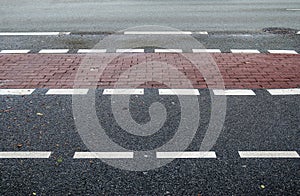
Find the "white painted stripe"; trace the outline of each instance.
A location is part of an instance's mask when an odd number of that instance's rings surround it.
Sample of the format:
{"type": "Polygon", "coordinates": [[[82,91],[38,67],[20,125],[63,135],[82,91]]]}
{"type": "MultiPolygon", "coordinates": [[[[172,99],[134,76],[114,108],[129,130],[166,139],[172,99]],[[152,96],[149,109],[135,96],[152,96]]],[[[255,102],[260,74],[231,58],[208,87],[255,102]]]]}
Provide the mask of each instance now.
{"type": "Polygon", "coordinates": [[[158,158],[216,158],[216,156],[215,152],[209,151],[210,152],[194,151],[189,151],[191,152],[186,151],[184,152],[156,152],[157,159],[158,158]]]}
{"type": "Polygon", "coordinates": [[[105,49],[80,49],[76,52],[79,53],[106,53],[107,50],[105,49]]]}
{"type": "Polygon", "coordinates": [[[10,35],[16,36],[14,35],[18,36],[20,35],[31,36],[46,35],[52,36],[53,35],[68,35],[72,32],[0,32],[0,35],[3,36],[12,36],[10,35]]]}
{"type": "Polygon", "coordinates": [[[247,89],[224,89],[226,90],[220,89],[214,89],[213,91],[215,95],[256,95],[253,90],[247,89]]]}
{"type": "Polygon", "coordinates": [[[124,34],[129,35],[189,35],[193,33],[189,31],[188,31],[125,31],[124,34]]]}
{"type": "Polygon", "coordinates": [[[44,151],[16,151],[18,152],[13,151],[11,152],[0,152],[0,158],[4,158],[11,159],[16,158],[14,159],[21,158],[28,158],[32,159],[39,158],[45,158],[45,159],[50,157],[51,153],[52,152],[44,151]]]}
{"type": "Polygon", "coordinates": [[[43,49],[38,52],[40,53],[45,53],[43,54],[54,53],[66,53],[70,50],[66,49],[43,49]]]}
{"type": "Polygon", "coordinates": [[[46,94],[47,95],[69,95],[78,94],[82,95],[83,94],[87,94],[89,89],[49,89],[46,94]]]}
{"type": "Polygon", "coordinates": [[[159,95],[200,95],[199,91],[196,89],[159,89],[159,95]]]}
{"type": "Polygon", "coordinates": [[[0,53],[5,54],[21,54],[30,52],[30,50],[1,50],[1,52],[0,53]]]}
{"type": "Polygon", "coordinates": [[[143,95],[144,93],[144,89],[104,89],[103,94],[106,95],[123,95],[121,94],[126,95],[128,94],[133,95],[143,95]]]}
{"type": "Polygon", "coordinates": [[[231,52],[234,53],[260,53],[258,50],[254,49],[231,49],[231,52]]]}
{"type": "Polygon", "coordinates": [[[272,95],[300,95],[300,88],[297,88],[293,89],[267,89],[268,92],[272,95]]]}
{"type": "Polygon", "coordinates": [[[75,152],[74,157],[72,158],[77,159],[89,159],[96,158],[113,159],[132,158],[133,158],[134,155],[133,152],[75,152]]]}
{"type": "Polygon", "coordinates": [[[241,158],[300,158],[298,153],[295,151],[238,151],[239,154],[241,158]]]}
{"type": "Polygon", "coordinates": [[[300,11],[300,9],[285,9],[288,11],[300,11]]]}
{"type": "Polygon", "coordinates": [[[192,49],[193,53],[221,53],[221,50],[219,49],[192,49]]]}
{"type": "Polygon", "coordinates": [[[144,49],[117,49],[116,52],[119,53],[144,53],[144,49]]]}
{"type": "Polygon", "coordinates": [[[298,54],[296,51],[292,50],[268,50],[269,53],[276,54],[298,54]]]}
{"type": "Polygon", "coordinates": [[[300,31],[299,31],[295,34],[300,34],[300,31]]]}
{"type": "Polygon", "coordinates": [[[155,49],[155,53],[182,53],[182,49],[155,49]]]}
{"type": "Polygon", "coordinates": [[[208,32],[206,31],[199,31],[201,32],[196,32],[195,34],[208,35],[208,32]]]}
{"type": "Polygon", "coordinates": [[[29,95],[36,89],[0,89],[0,95],[29,95]]]}

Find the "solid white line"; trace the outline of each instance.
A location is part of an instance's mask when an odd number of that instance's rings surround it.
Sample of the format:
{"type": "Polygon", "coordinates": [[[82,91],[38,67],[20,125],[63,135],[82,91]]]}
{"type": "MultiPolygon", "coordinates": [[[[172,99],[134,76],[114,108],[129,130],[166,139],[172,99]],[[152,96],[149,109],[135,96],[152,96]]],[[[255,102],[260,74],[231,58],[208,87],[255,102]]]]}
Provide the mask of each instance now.
{"type": "Polygon", "coordinates": [[[103,94],[106,95],[128,95],[126,94],[135,95],[143,95],[144,93],[144,89],[104,89],[103,94]]]}
{"type": "Polygon", "coordinates": [[[43,49],[38,52],[40,53],[46,54],[51,53],[66,53],[70,50],[66,49],[43,49]]]}
{"type": "Polygon", "coordinates": [[[0,95],[29,95],[36,89],[0,89],[0,95]]]}
{"type": "Polygon", "coordinates": [[[268,50],[269,53],[276,54],[299,54],[294,50],[268,50]]]}
{"type": "Polygon", "coordinates": [[[0,53],[5,54],[22,54],[30,52],[30,50],[1,50],[1,52],[0,53]]]}
{"type": "Polygon", "coordinates": [[[50,157],[51,153],[52,152],[44,151],[16,151],[18,152],[13,151],[11,152],[0,152],[0,158],[5,158],[9,159],[18,158],[29,158],[33,159],[38,158],[45,158],[45,159],[50,157]]]}
{"type": "Polygon", "coordinates": [[[134,155],[133,152],[75,152],[74,156],[72,157],[75,159],[89,159],[96,158],[113,159],[132,158],[133,158],[134,155]]]}
{"type": "Polygon", "coordinates": [[[193,33],[189,31],[188,31],[125,31],[124,34],[129,35],[189,35],[193,33]]]}
{"type": "Polygon", "coordinates": [[[285,9],[288,11],[300,11],[300,9],[285,9]]]}
{"type": "Polygon", "coordinates": [[[254,93],[255,92],[249,89],[224,89],[226,90],[220,89],[214,89],[213,91],[215,95],[257,95],[254,93]]]}
{"type": "Polygon", "coordinates": [[[12,36],[10,35],[16,36],[14,35],[18,36],[20,35],[31,36],[46,35],[52,36],[53,35],[68,35],[72,32],[0,32],[0,36],[9,36],[7,35],[12,36]]]}
{"type": "Polygon", "coordinates": [[[191,152],[186,151],[184,152],[156,152],[157,159],[158,158],[216,158],[216,156],[215,152],[209,151],[210,152],[194,151],[189,151],[191,152]]]}
{"type": "Polygon", "coordinates": [[[295,34],[300,34],[300,31],[299,31],[295,34]]]}
{"type": "Polygon", "coordinates": [[[117,48],[116,53],[144,53],[144,49],[118,49],[117,48]]]}
{"type": "Polygon", "coordinates": [[[293,89],[267,89],[268,92],[272,95],[300,95],[300,88],[297,88],[293,89]]]}
{"type": "Polygon", "coordinates": [[[238,151],[239,154],[241,158],[300,158],[298,153],[295,151],[238,151]]]}
{"type": "Polygon", "coordinates": [[[199,31],[201,32],[196,32],[195,34],[208,35],[208,32],[206,31],[199,31]]]}
{"type": "Polygon", "coordinates": [[[106,53],[106,49],[80,49],[76,52],[79,53],[106,53]]]}
{"type": "Polygon", "coordinates": [[[192,49],[193,53],[221,53],[221,50],[219,49],[192,49]]]}
{"type": "Polygon", "coordinates": [[[159,95],[200,95],[199,91],[196,89],[159,89],[159,95]]]}
{"type": "Polygon", "coordinates": [[[155,49],[155,53],[182,53],[182,49],[155,49]]]}
{"type": "Polygon", "coordinates": [[[46,94],[47,95],[71,95],[76,94],[74,95],[78,94],[82,95],[83,94],[87,94],[89,89],[49,89],[46,94]]]}
{"type": "Polygon", "coordinates": [[[231,52],[234,53],[255,53],[253,54],[257,53],[260,53],[258,50],[254,49],[231,49],[231,52]]]}

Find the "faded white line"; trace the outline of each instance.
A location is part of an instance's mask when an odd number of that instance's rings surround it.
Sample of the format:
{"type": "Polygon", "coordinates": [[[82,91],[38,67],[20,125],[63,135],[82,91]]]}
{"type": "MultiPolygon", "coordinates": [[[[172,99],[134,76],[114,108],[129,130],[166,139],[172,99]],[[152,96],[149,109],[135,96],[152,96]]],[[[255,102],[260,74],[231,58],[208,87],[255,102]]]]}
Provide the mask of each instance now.
{"type": "Polygon", "coordinates": [[[182,49],[155,49],[155,53],[182,53],[182,49]]]}
{"type": "Polygon", "coordinates": [[[295,151],[238,151],[239,154],[241,158],[300,158],[298,153],[295,151]]]}
{"type": "Polygon", "coordinates": [[[300,31],[299,31],[295,34],[300,34],[300,31]]]}
{"type": "Polygon", "coordinates": [[[64,53],[68,53],[69,50],[67,49],[43,49],[39,51],[39,53],[46,54],[53,53],[57,53],[61,54],[64,53]]]}
{"type": "Polygon", "coordinates": [[[272,95],[300,95],[300,88],[296,88],[292,89],[267,89],[268,92],[272,95]]]}
{"type": "Polygon", "coordinates": [[[213,93],[216,95],[256,95],[253,90],[247,89],[224,89],[226,90],[220,89],[213,89],[213,93]]]}
{"type": "Polygon", "coordinates": [[[76,52],[79,53],[106,53],[107,50],[105,49],[80,49],[76,52]]]}
{"type": "Polygon", "coordinates": [[[199,90],[195,89],[159,89],[159,95],[200,95],[199,90]]]}
{"type": "Polygon", "coordinates": [[[72,157],[75,159],[89,159],[96,158],[113,159],[122,159],[126,158],[128,159],[133,158],[134,155],[133,152],[75,152],[74,156],[72,157]]]}
{"type": "Polygon", "coordinates": [[[1,50],[1,52],[0,53],[5,54],[22,54],[30,52],[30,50],[1,50]]]}
{"type": "Polygon", "coordinates": [[[269,53],[274,54],[299,54],[294,50],[268,50],[269,53]]]}
{"type": "Polygon", "coordinates": [[[36,89],[0,89],[0,95],[29,95],[36,89]]]}
{"type": "Polygon", "coordinates": [[[129,94],[130,95],[143,95],[144,93],[144,89],[104,89],[103,94],[106,95],[125,95],[129,94]]]}
{"type": "Polygon", "coordinates": [[[251,53],[255,54],[256,53],[260,53],[258,50],[254,49],[231,49],[231,52],[234,53],[251,53]]]}
{"type": "Polygon", "coordinates": [[[208,32],[206,31],[202,31],[198,32],[195,32],[195,34],[208,35],[208,32]]]}
{"type": "Polygon", "coordinates": [[[144,53],[144,49],[118,49],[117,48],[116,53],[144,53]]]}
{"type": "Polygon", "coordinates": [[[73,95],[80,94],[78,95],[87,94],[89,89],[49,89],[46,94],[47,95],[71,95],[75,94],[73,95]]]}
{"type": "Polygon", "coordinates": [[[157,159],[158,158],[167,158],[165,159],[172,158],[216,158],[216,156],[215,152],[209,151],[210,152],[194,151],[189,151],[191,152],[186,151],[184,152],[156,152],[157,159]]]}
{"type": "Polygon", "coordinates": [[[190,31],[125,31],[124,34],[127,35],[189,35],[193,33],[190,31]]]}
{"type": "Polygon", "coordinates": [[[27,158],[31,159],[42,158],[46,159],[50,157],[51,153],[52,152],[46,151],[20,151],[14,152],[16,151],[13,151],[9,152],[0,152],[0,158],[5,159],[12,159],[27,158]]]}
{"type": "Polygon", "coordinates": [[[39,35],[45,36],[62,35],[68,35],[72,32],[0,32],[0,36],[22,36],[20,35],[25,36],[41,36],[39,35]]]}
{"type": "Polygon", "coordinates": [[[300,9],[285,9],[288,11],[300,11],[300,9]]]}
{"type": "Polygon", "coordinates": [[[221,50],[219,49],[192,49],[193,53],[221,53],[221,50]]]}

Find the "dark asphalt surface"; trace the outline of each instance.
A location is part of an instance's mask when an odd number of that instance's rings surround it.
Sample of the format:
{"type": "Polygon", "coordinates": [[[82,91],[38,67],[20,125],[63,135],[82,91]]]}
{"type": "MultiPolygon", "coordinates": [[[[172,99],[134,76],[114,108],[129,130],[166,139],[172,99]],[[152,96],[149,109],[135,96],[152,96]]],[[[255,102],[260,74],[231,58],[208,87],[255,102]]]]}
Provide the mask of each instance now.
{"type": "MultiPolygon", "coordinates": [[[[50,159],[0,159],[0,174],[1,178],[0,195],[61,195],[211,195],[300,195],[299,159],[240,159],[237,151],[262,151],[267,150],[300,152],[299,144],[300,112],[299,96],[271,96],[266,90],[255,90],[257,96],[228,96],[226,117],[223,129],[215,145],[211,150],[216,152],[218,159],[177,159],[165,166],[153,170],[138,172],[121,170],[108,165],[97,159],[90,159],[76,160],[72,158],[76,151],[89,151],[76,131],[72,111],[72,96],[43,95],[47,89],[38,89],[34,94],[27,96],[0,96],[0,151],[53,151],[50,159]],[[42,113],[43,117],[36,114],[42,113]]],[[[180,105],[176,96],[159,96],[156,89],[145,89],[145,95],[139,96],[131,96],[130,107],[123,110],[129,110],[135,120],[140,123],[145,123],[150,120],[148,111],[151,103],[158,101],[164,105],[168,114],[167,120],[161,129],[155,134],[146,138],[130,135],[122,130],[115,122],[111,109],[110,95],[101,95],[101,90],[97,91],[96,108],[99,121],[113,140],[123,147],[132,150],[149,150],[162,145],[172,137],[176,131],[180,114],[180,105]]],[[[209,122],[211,106],[211,101],[208,90],[202,89],[199,97],[200,117],[200,125],[197,133],[187,150],[198,150],[209,122]]]]}

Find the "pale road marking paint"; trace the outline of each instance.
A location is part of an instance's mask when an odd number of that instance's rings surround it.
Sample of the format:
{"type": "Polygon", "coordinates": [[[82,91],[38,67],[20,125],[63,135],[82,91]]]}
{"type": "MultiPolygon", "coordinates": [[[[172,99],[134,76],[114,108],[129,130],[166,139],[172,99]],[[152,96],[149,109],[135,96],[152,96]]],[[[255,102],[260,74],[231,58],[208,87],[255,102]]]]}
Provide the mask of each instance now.
{"type": "Polygon", "coordinates": [[[117,48],[116,53],[144,53],[144,49],[118,49],[117,48]]]}
{"type": "Polygon", "coordinates": [[[87,94],[89,89],[49,89],[46,94],[47,95],[74,95],[72,94],[76,95],[79,94],[77,95],[82,95],[87,94]]]}
{"type": "Polygon", "coordinates": [[[202,31],[200,32],[196,32],[195,34],[208,35],[208,32],[206,31],[202,31]]]}
{"type": "Polygon", "coordinates": [[[129,95],[127,94],[132,95],[143,95],[144,93],[144,89],[104,89],[103,94],[106,95],[129,95]]]}
{"type": "Polygon", "coordinates": [[[182,53],[182,49],[155,49],[155,53],[182,53]]]}
{"type": "Polygon", "coordinates": [[[221,50],[219,49],[192,49],[193,53],[221,53],[221,50]]]}
{"type": "Polygon", "coordinates": [[[0,89],[0,95],[29,95],[36,89],[0,89]]]}
{"type": "Polygon", "coordinates": [[[269,53],[274,54],[298,54],[296,51],[292,50],[268,50],[269,53]]]}
{"type": "Polygon", "coordinates": [[[130,159],[134,157],[134,153],[132,152],[75,152],[74,156],[72,157],[75,159],[89,159],[96,158],[113,159],[120,159],[125,158],[130,159]]]}
{"type": "Polygon", "coordinates": [[[300,11],[300,9],[285,9],[288,11],[300,11]]]}
{"type": "Polygon", "coordinates": [[[21,35],[28,36],[37,36],[41,35],[45,36],[60,35],[68,35],[72,32],[0,32],[0,36],[17,36],[21,35]]]}
{"type": "Polygon", "coordinates": [[[250,53],[255,54],[260,53],[258,50],[254,49],[231,49],[231,52],[234,53],[250,53]]]}
{"type": "Polygon", "coordinates": [[[39,53],[44,54],[54,53],[61,54],[66,53],[70,50],[66,49],[43,49],[39,51],[39,53]]]}
{"type": "Polygon", "coordinates": [[[300,31],[299,31],[295,34],[300,34],[300,31]]]}
{"type": "Polygon", "coordinates": [[[124,34],[127,35],[190,35],[193,33],[189,31],[125,31],[124,34]]]}
{"type": "Polygon", "coordinates": [[[183,152],[156,152],[156,157],[159,158],[163,158],[167,159],[170,158],[201,158],[217,158],[215,152],[209,151],[210,152],[193,151],[187,152],[189,151],[185,151],[183,152]]]}
{"type": "Polygon", "coordinates": [[[220,89],[213,89],[213,93],[216,95],[256,95],[253,90],[247,89],[224,89],[226,90],[220,89]]]}
{"type": "Polygon", "coordinates": [[[80,49],[76,52],[79,53],[106,53],[107,50],[105,49],[80,49]]]}
{"type": "Polygon", "coordinates": [[[0,53],[5,54],[21,54],[28,53],[31,51],[29,50],[1,50],[1,52],[0,53]]]}
{"type": "Polygon", "coordinates": [[[300,158],[298,153],[295,151],[238,151],[239,154],[241,158],[300,158]]]}
{"type": "Polygon", "coordinates": [[[51,153],[52,152],[46,151],[16,151],[18,152],[13,151],[11,152],[0,152],[0,158],[5,159],[24,159],[22,158],[27,159],[25,158],[32,159],[42,158],[46,159],[50,157],[51,153]]]}
{"type": "Polygon", "coordinates": [[[300,95],[300,88],[297,88],[293,89],[267,89],[268,92],[272,95],[300,95]]]}
{"type": "Polygon", "coordinates": [[[159,95],[200,95],[199,90],[195,89],[159,89],[159,95]]]}

